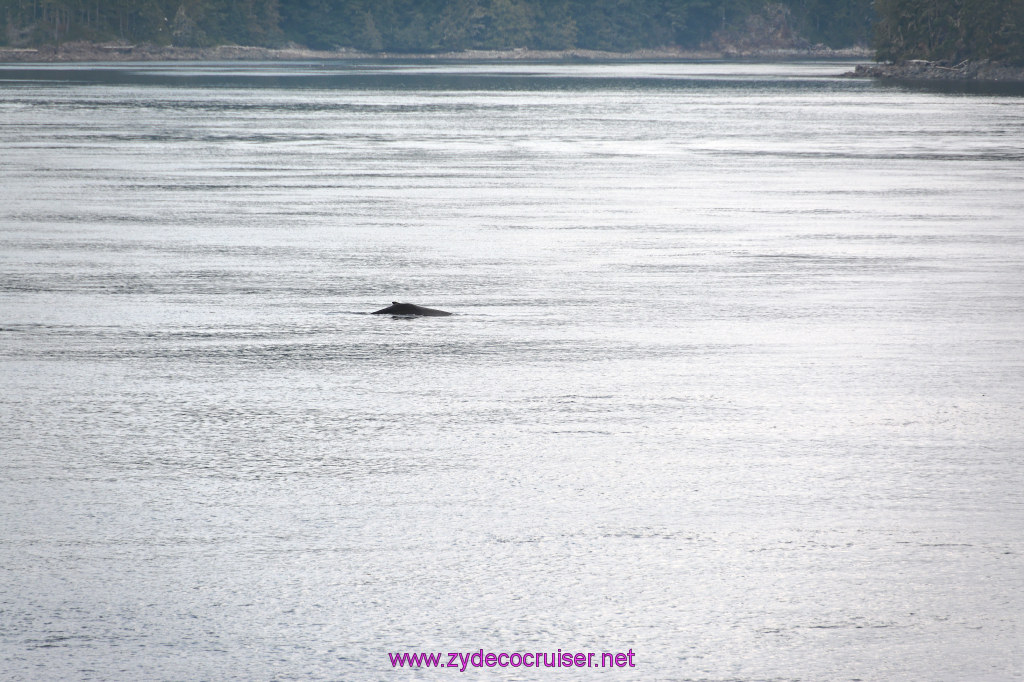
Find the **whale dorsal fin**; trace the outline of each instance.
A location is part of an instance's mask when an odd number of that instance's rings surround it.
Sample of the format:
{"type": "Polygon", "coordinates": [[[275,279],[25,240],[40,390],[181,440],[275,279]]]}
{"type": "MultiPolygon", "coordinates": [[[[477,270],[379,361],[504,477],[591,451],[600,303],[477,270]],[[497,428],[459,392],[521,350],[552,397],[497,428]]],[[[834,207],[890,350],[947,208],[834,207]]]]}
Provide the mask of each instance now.
{"type": "Polygon", "coordinates": [[[393,300],[392,305],[400,305],[400,303],[396,301],[394,301],[393,300]]]}

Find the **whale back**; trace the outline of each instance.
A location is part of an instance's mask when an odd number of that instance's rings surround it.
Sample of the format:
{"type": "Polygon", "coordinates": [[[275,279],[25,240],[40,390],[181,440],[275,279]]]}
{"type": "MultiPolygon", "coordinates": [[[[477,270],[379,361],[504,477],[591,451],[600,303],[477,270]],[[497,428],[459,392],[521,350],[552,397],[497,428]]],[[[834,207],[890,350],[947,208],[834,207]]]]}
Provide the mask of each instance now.
{"type": "Polygon", "coordinates": [[[380,310],[374,312],[371,314],[386,314],[399,315],[422,316],[449,316],[453,313],[436,309],[428,308],[408,303],[401,303],[393,300],[392,305],[380,310]]]}

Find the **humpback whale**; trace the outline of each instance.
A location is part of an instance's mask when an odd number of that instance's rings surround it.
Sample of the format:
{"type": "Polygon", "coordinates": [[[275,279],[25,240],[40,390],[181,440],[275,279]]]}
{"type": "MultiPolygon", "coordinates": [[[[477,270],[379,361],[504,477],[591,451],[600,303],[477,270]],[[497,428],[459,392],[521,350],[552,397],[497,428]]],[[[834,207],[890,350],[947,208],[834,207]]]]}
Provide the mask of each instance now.
{"type": "Polygon", "coordinates": [[[391,306],[374,312],[371,314],[384,314],[399,315],[422,316],[450,316],[452,313],[440,310],[423,307],[413,304],[396,302],[392,302],[391,306]]]}

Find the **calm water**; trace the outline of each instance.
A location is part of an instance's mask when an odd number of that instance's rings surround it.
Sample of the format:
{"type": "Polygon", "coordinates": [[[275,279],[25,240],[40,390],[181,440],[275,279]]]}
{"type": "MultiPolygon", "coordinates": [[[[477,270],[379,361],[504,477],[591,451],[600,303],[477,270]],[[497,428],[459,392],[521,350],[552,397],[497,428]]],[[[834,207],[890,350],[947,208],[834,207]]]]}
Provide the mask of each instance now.
{"type": "Polygon", "coordinates": [[[387,652],[634,651],[636,667],[606,671],[488,668],[489,679],[730,680],[1013,680],[1024,676],[1024,96],[917,91],[834,78],[850,64],[456,65],[240,64],[2,67],[0,79],[0,678],[18,680],[298,680],[479,679],[480,669],[392,671],[387,652]],[[411,320],[365,315],[398,299],[453,311],[454,317],[411,320]]]}

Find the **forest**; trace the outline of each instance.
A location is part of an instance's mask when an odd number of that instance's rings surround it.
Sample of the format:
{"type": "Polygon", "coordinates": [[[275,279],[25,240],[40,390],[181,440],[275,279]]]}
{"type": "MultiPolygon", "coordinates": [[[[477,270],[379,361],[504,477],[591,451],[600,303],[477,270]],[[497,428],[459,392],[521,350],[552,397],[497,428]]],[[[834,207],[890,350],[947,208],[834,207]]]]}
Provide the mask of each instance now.
{"type": "Polygon", "coordinates": [[[525,48],[548,50],[585,49],[624,52],[648,48],[736,49],[805,48],[820,44],[832,48],[875,44],[879,59],[988,59],[1019,62],[1024,58],[1024,0],[656,0],[0,0],[0,44],[17,47],[77,41],[112,41],[195,47],[229,44],[275,47],[300,46],[316,49],[351,48],[370,52],[414,53],[525,48]]]}
{"type": "Polygon", "coordinates": [[[1014,64],[1024,64],[1024,0],[876,0],[875,4],[878,15],[876,34],[877,58],[882,61],[899,61],[919,59],[957,63],[967,60],[989,60],[1014,64]]]}
{"type": "Polygon", "coordinates": [[[833,47],[869,44],[874,16],[869,0],[554,0],[0,0],[0,41],[15,46],[87,40],[201,47],[222,44],[273,46],[297,45],[318,49],[353,48],[368,51],[419,53],[473,49],[585,49],[622,51],[673,46],[695,48],[709,44],[754,38],[783,46],[823,44],[833,47]]]}

